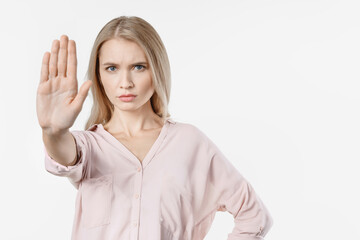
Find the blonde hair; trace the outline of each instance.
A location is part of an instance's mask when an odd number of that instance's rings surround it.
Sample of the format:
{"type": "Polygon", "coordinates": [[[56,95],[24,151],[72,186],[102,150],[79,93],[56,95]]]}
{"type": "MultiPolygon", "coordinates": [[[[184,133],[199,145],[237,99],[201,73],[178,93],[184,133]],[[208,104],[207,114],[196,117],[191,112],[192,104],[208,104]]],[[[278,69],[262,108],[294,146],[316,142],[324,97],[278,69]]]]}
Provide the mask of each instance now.
{"type": "Polygon", "coordinates": [[[100,81],[99,68],[99,52],[101,47],[104,42],[114,38],[121,38],[135,42],[143,49],[149,62],[152,74],[152,79],[155,90],[153,95],[150,100],[153,111],[165,121],[170,117],[168,110],[171,86],[171,80],[170,65],[167,53],[164,45],[160,37],[154,28],[142,18],[134,16],[120,16],[108,22],[101,30],[95,40],[90,57],[88,69],[86,77],[93,82],[91,89],[92,95],[94,100],[90,115],[84,129],[86,130],[94,124],[106,124],[110,119],[114,111],[114,107],[108,98],[100,81]]]}

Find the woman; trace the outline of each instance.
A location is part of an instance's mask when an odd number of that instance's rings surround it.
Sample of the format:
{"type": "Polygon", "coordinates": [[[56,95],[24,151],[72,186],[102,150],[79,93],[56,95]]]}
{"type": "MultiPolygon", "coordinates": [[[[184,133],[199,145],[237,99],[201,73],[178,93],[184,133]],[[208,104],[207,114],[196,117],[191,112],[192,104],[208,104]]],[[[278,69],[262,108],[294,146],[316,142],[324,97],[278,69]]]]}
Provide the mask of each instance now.
{"type": "Polygon", "coordinates": [[[83,83],[78,93],[76,72],[77,64],[75,42],[63,34],[59,40],[54,40],[51,51],[44,54],[40,80],[37,95],[37,112],[39,123],[43,131],[46,170],[54,175],[67,177],[77,190],[76,209],[73,225],[72,240],[113,240],[117,239],[132,240],[199,240],[205,238],[217,211],[227,211],[233,215],[235,226],[227,239],[263,239],[271,227],[273,220],[267,209],[250,184],[205,134],[192,124],[177,122],[170,118],[168,107],[170,92],[170,65],[164,45],[154,28],[146,21],[138,17],[121,16],[112,20],[104,26],[96,38],[91,55],[87,75],[89,80],[83,83]],[[89,119],[84,131],[69,131],[81,109],[90,88],[95,99],[89,119]]]}

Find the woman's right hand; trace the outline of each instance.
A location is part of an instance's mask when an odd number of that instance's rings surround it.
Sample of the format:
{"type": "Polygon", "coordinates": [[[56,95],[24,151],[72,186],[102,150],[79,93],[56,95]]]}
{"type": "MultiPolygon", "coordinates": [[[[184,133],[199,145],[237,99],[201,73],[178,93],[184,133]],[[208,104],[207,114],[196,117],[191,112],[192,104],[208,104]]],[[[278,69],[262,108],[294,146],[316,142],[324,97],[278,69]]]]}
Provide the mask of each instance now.
{"type": "Polygon", "coordinates": [[[53,134],[61,133],[66,131],[72,126],[80,112],[89,90],[92,84],[92,81],[88,80],[82,84],[78,93],[77,72],[76,46],[74,40],[68,40],[67,35],[62,35],[60,41],[56,38],[52,44],[51,53],[45,52],[43,57],[41,71],[40,82],[37,90],[36,107],[38,120],[41,127],[46,133],[53,134]]]}

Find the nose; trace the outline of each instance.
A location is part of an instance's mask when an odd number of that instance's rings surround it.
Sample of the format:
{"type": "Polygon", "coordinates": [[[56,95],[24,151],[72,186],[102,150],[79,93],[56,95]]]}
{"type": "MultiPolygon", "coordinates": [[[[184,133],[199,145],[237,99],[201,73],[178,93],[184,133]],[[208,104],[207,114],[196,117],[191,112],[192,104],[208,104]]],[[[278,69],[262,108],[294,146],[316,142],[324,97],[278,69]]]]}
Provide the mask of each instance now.
{"type": "Polygon", "coordinates": [[[125,72],[120,76],[120,88],[128,88],[133,86],[134,85],[131,79],[130,73],[129,75],[127,71],[123,71],[125,72]]]}

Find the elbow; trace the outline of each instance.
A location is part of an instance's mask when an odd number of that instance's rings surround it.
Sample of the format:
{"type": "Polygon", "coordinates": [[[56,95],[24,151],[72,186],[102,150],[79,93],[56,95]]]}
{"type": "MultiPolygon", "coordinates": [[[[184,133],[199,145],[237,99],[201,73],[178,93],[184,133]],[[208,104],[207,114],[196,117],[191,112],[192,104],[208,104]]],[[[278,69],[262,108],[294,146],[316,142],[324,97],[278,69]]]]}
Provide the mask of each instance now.
{"type": "Polygon", "coordinates": [[[228,236],[228,240],[243,239],[252,240],[256,240],[265,239],[265,237],[268,233],[272,227],[273,223],[273,219],[265,207],[261,209],[258,209],[257,213],[255,217],[254,216],[250,219],[245,219],[243,216],[240,220],[240,214],[235,220],[235,226],[232,232],[228,236]]]}
{"type": "Polygon", "coordinates": [[[267,208],[263,209],[263,216],[262,221],[259,227],[259,232],[258,230],[257,236],[264,238],[268,233],[272,227],[274,223],[273,217],[271,215],[267,209],[265,209],[267,208]]]}

